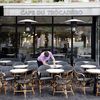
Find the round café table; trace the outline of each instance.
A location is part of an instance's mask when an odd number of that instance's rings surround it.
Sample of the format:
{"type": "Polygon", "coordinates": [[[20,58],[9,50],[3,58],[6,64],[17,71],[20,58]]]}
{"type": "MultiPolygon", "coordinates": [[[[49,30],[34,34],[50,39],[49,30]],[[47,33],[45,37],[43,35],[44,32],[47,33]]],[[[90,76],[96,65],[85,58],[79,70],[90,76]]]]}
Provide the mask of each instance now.
{"type": "MultiPolygon", "coordinates": [[[[14,92],[19,92],[20,91],[21,93],[21,86],[15,82],[19,79],[20,79],[20,75],[21,77],[24,73],[25,76],[24,76],[26,79],[26,72],[29,70],[27,69],[13,69],[9,71],[14,75],[14,81],[15,79],[14,84],[16,85],[13,85],[17,87],[17,90],[14,90],[14,92]],[[17,80],[16,81],[16,79],[17,79],[17,80]]],[[[23,89],[22,93],[24,91],[23,89]]]]}
{"type": "Polygon", "coordinates": [[[60,68],[64,66],[62,65],[57,64],[55,65],[50,65],[51,68],[60,68]]]}
{"type": "Polygon", "coordinates": [[[90,58],[92,56],[90,55],[86,54],[88,55],[79,55],[79,57],[90,58]]]}
{"type": "Polygon", "coordinates": [[[36,60],[30,60],[25,62],[29,63],[36,63],[38,61],[36,60]]]}
{"type": "Polygon", "coordinates": [[[29,70],[27,69],[11,69],[10,71],[14,76],[15,81],[17,76],[18,79],[20,79],[20,75],[24,74],[26,78],[26,72],[29,70]]]}
{"type": "Polygon", "coordinates": [[[91,74],[94,74],[94,84],[93,91],[94,95],[96,95],[97,87],[96,86],[98,78],[98,76],[100,73],[100,69],[88,69],[85,71],[91,74]]]}
{"type": "Polygon", "coordinates": [[[11,60],[0,60],[0,64],[4,64],[2,65],[6,66],[6,64],[11,62],[11,60]]]}
{"type": "Polygon", "coordinates": [[[95,65],[90,65],[87,64],[79,66],[85,69],[97,68],[96,67],[95,65]]]}
{"type": "Polygon", "coordinates": [[[47,69],[46,71],[52,74],[59,74],[64,72],[64,69],[54,69],[50,68],[52,69],[47,69]]]}
{"type": "Polygon", "coordinates": [[[23,69],[28,67],[28,65],[16,65],[12,67],[19,69],[23,69]]]}
{"type": "MultiPolygon", "coordinates": [[[[51,69],[53,68],[45,70],[52,75],[50,76],[52,76],[54,80],[56,74],[57,76],[59,73],[60,77],[61,75],[64,71],[64,69],[53,69],[55,68],[51,69]]],[[[53,83],[54,85],[54,82],[53,83]]]]}
{"type": "Polygon", "coordinates": [[[11,69],[10,72],[14,74],[19,74],[24,73],[28,71],[28,69],[11,69]]]}

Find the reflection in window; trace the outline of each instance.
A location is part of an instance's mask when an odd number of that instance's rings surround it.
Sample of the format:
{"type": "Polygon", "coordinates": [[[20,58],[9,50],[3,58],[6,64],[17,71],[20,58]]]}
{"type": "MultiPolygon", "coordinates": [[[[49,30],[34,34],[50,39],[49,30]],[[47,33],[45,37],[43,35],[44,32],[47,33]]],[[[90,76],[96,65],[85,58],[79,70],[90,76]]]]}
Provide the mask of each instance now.
{"type": "Polygon", "coordinates": [[[0,33],[0,51],[2,47],[3,48],[4,47],[5,48],[14,47],[14,42],[15,44],[14,38],[15,32],[15,28],[10,26],[2,26],[0,31],[1,35],[0,33]]]}
{"type": "MultiPolygon", "coordinates": [[[[75,49],[76,47],[78,51],[77,51],[79,55],[84,54],[91,54],[91,28],[89,27],[83,27],[79,26],[81,27],[77,27],[77,31],[74,35],[73,33],[73,45],[75,49]]],[[[54,47],[60,49],[64,47],[65,46],[63,45],[68,43],[69,44],[69,48],[71,48],[71,27],[63,27],[59,26],[61,27],[54,27],[54,35],[55,33],[54,38],[54,47]]],[[[60,52],[62,52],[61,50],[60,52]]]]}
{"type": "Polygon", "coordinates": [[[30,16],[20,16],[22,17],[17,17],[18,21],[21,20],[25,19],[29,19],[34,20],[32,15],[32,17],[30,16]]]}
{"type": "MultiPolygon", "coordinates": [[[[52,23],[52,17],[47,17],[43,16],[45,17],[35,17],[35,20],[41,24],[52,23]]],[[[42,13],[42,12],[41,11],[41,13],[42,13]]]]}
{"type": "Polygon", "coordinates": [[[74,17],[75,19],[79,19],[84,21],[86,23],[92,23],[92,17],[88,17],[84,16],[85,17],[81,16],[83,17],[74,17]]]}
{"type": "Polygon", "coordinates": [[[36,43],[35,45],[37,49],[46,48],[51,49],[51,41],[52,41],[51,28],[49,27],[37,27],[36,30],[36,38],[35,36],[36,41],[35,39],[36,43]]]}
{"type": "Polygon", "coordinates": [[[71,19],[71,17],[61,17],[57,16],[55,17],[54,18],[54,23],[59,24],[64,24],[65,21],[71,19]]]}
{"type": "Polygon", "coordinates": [[[4,17],[0,17],[0,23],[5,24],[14,24],[15,22],[15,17],[6,17],[2,16],[4,17]]]}
{"type": "Polygon", "coordinates": [[[91,28],[89,27],[78,27],[77,30],[77,36],[75,37],[77,37],[75,41],[74,42],[74,47],[75,45],[79,47],[78,51],[79,55],[84,54],[91,54],[91,28]]]}

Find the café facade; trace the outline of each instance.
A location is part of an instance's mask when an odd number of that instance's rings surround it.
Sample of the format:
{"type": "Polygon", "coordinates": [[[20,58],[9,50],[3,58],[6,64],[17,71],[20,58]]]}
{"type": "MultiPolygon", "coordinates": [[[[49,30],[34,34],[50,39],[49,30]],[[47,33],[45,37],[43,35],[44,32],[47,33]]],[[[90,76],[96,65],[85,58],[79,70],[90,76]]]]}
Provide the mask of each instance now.
{"type": "Polygon", "coordinates": [[[34,55],[36,54],[42,49],[48,48],[49,49],[54,53],[62,53],[62,49],[64,45],[68,42],[69,44],[69,48],[71,48],[71,24],[69,23],[65,23],[65,21],[72,19],[79,19],[85,22],[83,23],[77,23],[76,29],[76,33],[74,34],[73,35],[73,48],[77,47],[78,48],[77,53],[77,55],[87,54],[91,55],[91,58],[96,61],[100,64],[100,1],[95,1],[97,2],[72,2],[74,3],[69,2],[43,3],[1,3],[0,6],[0,46],[1,52],[5,52],[4,48],[8,47],[9,48],[13,47],[15,49],[13,50],[7,50],[8,53],[13,51],[16,54],[20,52],[22,52],[29,53],[34,55]],[[34,20],[37,22],[35,23],[27,23],[29,24],[23,23],[19,23],[20,20],[24,20],[25,19],[29,19],[34,20]]]}

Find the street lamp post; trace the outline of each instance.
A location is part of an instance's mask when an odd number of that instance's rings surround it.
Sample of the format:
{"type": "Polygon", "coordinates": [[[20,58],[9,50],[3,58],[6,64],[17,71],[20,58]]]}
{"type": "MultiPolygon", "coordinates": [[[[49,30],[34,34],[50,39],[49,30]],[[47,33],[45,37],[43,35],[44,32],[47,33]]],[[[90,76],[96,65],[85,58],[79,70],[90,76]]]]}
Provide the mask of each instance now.
{"type": "Polygon", "coordinates": [[[64,22],[66,23],[70,23],[71,25],[71,53],[70,62],[72,67],[73,65],[74,60],[73,57],[73,34],[77,33],[76,32],[76,29],[77,23],[84,23],[84,21],[76,19],[71,19],[64,22]]]}
{"type": "MultiPolygon", "coordinates": [[[[31,24],[34,23],[34,24],[38,22],[37,21],[29,19],[26,19],[18,21],[18,23],[25,23],[25,31],[33,35],[32,32],[32,28],[31,24]]],[[[33,55],[35,55],[35,43],[33,42],[33,55]]],[[[33,40],[34,41],[35,37],[35,33],[34,32],[33,40]]]]}

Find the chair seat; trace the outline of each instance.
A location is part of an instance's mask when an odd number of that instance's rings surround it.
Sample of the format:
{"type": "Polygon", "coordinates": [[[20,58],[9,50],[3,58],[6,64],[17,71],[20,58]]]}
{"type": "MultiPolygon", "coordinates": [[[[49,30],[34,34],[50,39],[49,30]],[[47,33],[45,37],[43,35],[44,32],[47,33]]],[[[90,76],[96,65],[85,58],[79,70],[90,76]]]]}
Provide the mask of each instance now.
{"type": "Polygon", "coordinates": [[[54,78],[51,77],[41,77],[40,80],[50,80],[54,78]]]}
{"type": "Polygon", "coordinates": [[[79,78],[76,80],[81,81],[90,81],[92,79],[90,78],[84,78],[86,79],[83,78],[79,78]]]}
{"type": "Polygon", "coordinates": [[[7,81],[13,81],[14,79],[14,77],[8,77],[4,79],[7,81]]]}
{"type": "Polygon", "coordinates": [[[20,84],[26,84],[30,82],[30,79],[26,79],[28,80],[17,80],[16,82],[20,84]]]}
{"type": "Polygon", "coordinates": [[[56,83],[61,85],[65,85],[67,83],[65,81],[61,80],[57,80],[56,83]]]}

